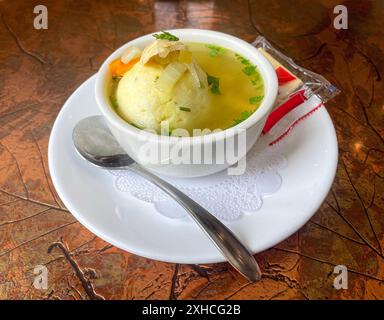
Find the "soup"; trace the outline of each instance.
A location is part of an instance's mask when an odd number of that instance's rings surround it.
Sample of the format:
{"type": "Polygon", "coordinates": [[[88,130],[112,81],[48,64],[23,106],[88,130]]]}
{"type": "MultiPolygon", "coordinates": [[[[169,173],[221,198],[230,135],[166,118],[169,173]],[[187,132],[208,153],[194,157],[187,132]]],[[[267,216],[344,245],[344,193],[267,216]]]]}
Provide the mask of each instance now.
{"type": "Polygon", "coordinates": [[[115,61],[111,64],[112,79],[109,90],[111,103],[117,114],[126,121],[141,129],[150,129],[160,134],[177,135],[178,129],[185,129],[191,134],[195,134],[194,129],[209,129],[210,131],[232,127],[248,118],[260,105],[264,96],[264,86],[262,78],[256,66],[240,55],[226,48],[204,43],[182,43],[178,40],[161,39],[157,39],[142,52],[137,48],[129,50],[126,56],[125,62],[115,61]]]}
{"type": "Polygon", "coordinates": [[[256,110],[260,105],[264,95],[264,88],[263,81],[256,67],[247,60],[233,51],[212,45],[199,43],[188,43],[187,45],[202,68],[208,75],[213,75],[219,79],[220,94],[215,94],[211,89],[211,99],[208,113],[202,124],[204,128],[208,128],[212,130],[217,128],[224,129],[228,128],[237,124],[244,120],[256,110]]]}

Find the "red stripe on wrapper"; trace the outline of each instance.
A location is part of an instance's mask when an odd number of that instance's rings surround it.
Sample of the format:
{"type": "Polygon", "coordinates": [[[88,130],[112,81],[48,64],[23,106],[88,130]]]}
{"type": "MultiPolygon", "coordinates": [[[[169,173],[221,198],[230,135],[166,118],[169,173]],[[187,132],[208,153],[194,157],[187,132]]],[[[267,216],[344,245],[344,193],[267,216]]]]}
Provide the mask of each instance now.
{"type": "Polygon", "coordinates": [[[297,124],[308,117],[321,107],[324,105],[321,103],[314,108],[302,116],[297,119],[287,128],[285,132],[278,137],[276,139],[269,143],[270,146],[273,145],[278,142],[286,136],[297,124]]]}
{"type": "Polygon", "coordinates": [[[279,66],[279,67],[275,69],[278,78],[278,82],[280,86],[288,82],[296,79],[294,76],[285,69],[284,68],[279,66]]]}
{"type": "Polygon", "coordinates": [[[281,105],[271,113],[267,119],[267,120],[263,129],[263,133],[265,134],[283,117],[289,112],[295,108],[306,100],[306,98],[304,94],[305,90],[300,90],[292,95],[286,102],[281,105]]]}

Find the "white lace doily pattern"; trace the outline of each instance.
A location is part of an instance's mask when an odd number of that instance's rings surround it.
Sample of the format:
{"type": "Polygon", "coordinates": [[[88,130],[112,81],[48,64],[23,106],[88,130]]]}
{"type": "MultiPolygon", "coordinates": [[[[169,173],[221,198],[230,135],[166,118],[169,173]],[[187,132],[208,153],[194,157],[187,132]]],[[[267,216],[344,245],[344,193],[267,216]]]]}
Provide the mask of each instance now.
{"type": "MultiPolygon", "coordinates": [[[[241,175],[228,175],[226,170],[210,176],[184,179],[163,177],[169,182],[200,204],[218,218],[223,220],[232,221],[238,219],[244,214],[250,214],[261,208],[264,197],[272,194],[278,191],[282,183],[282,179],[279,171],[286,167],[287,161],[281,150],[281,142],[270,146],[269,143],[275,139],[294,122],[301,117],[311,113],[320,102],[317,98],[313,97],[286,115],[274,126],[267,135],[261,136],[254,146],[247,155],[247,161],[246,172],[241,175]]],[[[109,172],[116,177],[115,184],[118,191],[130,193],[133,197],[152,204],[159,213],[170,218],[180,218],[188,215],[183,208],[156,186],[129,170],[109,172]]]]}
{"type": "MultiPolygon", "coordinates": [[[[278,171],[286,166],[286,161],[285,157],[277,152],[275,147],[267,147],[261,138],[257,144],[247,155],[247,161],[246,172],[242,175],[228,175],[226,170],[210,176],[205,177],[184,179],[163,177],[169,182],[200,204],[218,218],[224,220],[235,220],[240,218],[244,214],[257,211],[262,205],[263,197],[277,191],[280,187],[282,180],[278,171]]],[[[180,218],[187,215],[184,209],[160,189],[140,176],[128,170],[114,170],[109,172],[116,176],[115,185],[118,190],[122,192],[129,192],[133,197],[149,203],[153,203],[157,211],[161,214],[170,218],[180,218]]]]}

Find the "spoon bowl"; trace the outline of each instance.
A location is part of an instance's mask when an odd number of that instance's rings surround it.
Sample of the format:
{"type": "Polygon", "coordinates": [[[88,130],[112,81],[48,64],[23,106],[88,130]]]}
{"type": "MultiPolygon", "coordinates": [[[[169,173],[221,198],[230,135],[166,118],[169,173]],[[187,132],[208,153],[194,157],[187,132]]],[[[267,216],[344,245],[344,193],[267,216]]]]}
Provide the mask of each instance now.
{"type": "Polygon", "coordinates": [[[77,152],[84,158],[93,164],[99,167],[114,168],[119,168],[128,166],[134,163],[134,160],[126,154],[108,128],[102,116],[93,116],[80,120],[73,130],[72,137],[77,152]]]}

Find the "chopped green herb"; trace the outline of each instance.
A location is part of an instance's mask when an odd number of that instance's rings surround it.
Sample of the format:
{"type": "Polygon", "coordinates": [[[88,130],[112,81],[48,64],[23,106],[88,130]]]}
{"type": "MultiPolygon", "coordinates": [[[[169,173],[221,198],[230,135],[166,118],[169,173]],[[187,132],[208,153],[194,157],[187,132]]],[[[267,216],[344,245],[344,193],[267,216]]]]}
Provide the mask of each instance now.
{"type": "Polygon", "coordinates": [[[221,94],[220,87],[220,82],[219,78],[212,76],[208,74],[207,73],[207,78],[208,84],[210,87],[212,93],[215,94],[221,94]]]}
{"type": "MultiPolygon", "coordinates": [[[[257,73],[257,67],[250,62],[249,60],[238,54],[235,54],[236,58],[245,66],[242,70],[245,74],[249,76],[253,75],[257,73]]],[[[252,80],[252,82],[253,86],[255,84],[253,81],[255,80],[252,80]]]]}
{"type": "Polygon", "coordinates": [[[254,96],[250,98],[249,101],[250,104],[256,104],[262,100],[263,98],[263,96],[254,96]]]}
{"type": "Polygon", "coordinates": [[[257,79],[253,79],[255,80],[251,80],[251,84],[253,85],[256,90],[260,90],[263,89],[264,86],[262,81],[261,81],[257,79]]]}
{"type": "Polygon", "coordinates": [[[240,117],[236,119],[234,119],[234,123],[233,127],[234,126],[242,122],[252,115],[253,111],[245,111],[243,112],[242,112],[240,117]]]}
{"type": "Polygon", "coordinates": [[[206,88],[205,87],[204,82],[203,81],[199,81],[200,87],[202,89],[206,88]]]}
{"type": "Polygon", "coordinates": [[[188,112],[191,112],[191,109],[186,107],[180,107],[178,108],[182,111],[188,112]]]}
{"type": "Polygon", "coordinates": [[[256,67],[257,66],[252,65],[248,65],[242,70],[246,75],[250,76],[253,75],[257,72],[256,67]]]}
{"type": "Polygon", "coordinates": [[[242,64],[247,65],[251,65],[251,62],[247,59],[240,55],[236,53],[235,55],[236,57],[242,64]]]}
{"type": "Polygon", "coordinates": [[[220,55],[223,55],[226,51],[225,49],[219,46],[213,45],[207,45],[207,49],[208,48],[210,49],[209,54],[212,57],[216,57],[220,55]]]}
{"type": "Polygon", "coordinates": [[[155,39],[160,39],[172,41],[178,41],[179,39],[179,38],[166,31],[161,31],[161,33],[159,34],[153,34],[153,37],[157,38],[155,39]]]}
{"type": "Polygon", "coordinates": [[[252,85],[255,86],[259,83],[259,79],[252,79],[251,82],[252,85]]]}

